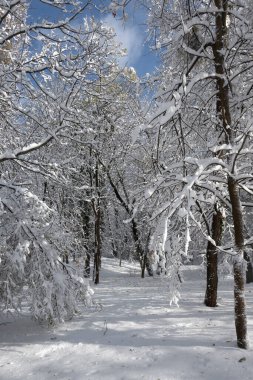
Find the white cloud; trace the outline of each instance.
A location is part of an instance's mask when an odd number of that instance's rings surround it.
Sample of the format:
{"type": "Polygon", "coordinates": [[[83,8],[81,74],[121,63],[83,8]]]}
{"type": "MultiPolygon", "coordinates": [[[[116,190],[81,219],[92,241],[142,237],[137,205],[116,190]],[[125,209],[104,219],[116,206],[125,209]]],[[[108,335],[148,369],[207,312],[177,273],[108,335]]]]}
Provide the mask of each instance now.
{"type": "Polygon", "coordinates": [[[135,26],[130,26],[120,20],[115,19],[112,15],[108,15],[103,21],[107,24],[114,29],[116,36],[116,41],[122,44],[122,47],[127,50],[127,55],[119,59],[121,65],[133,66],[138,61],[141,56],[143,47],[142,34],[140,30],[135,26]]]}

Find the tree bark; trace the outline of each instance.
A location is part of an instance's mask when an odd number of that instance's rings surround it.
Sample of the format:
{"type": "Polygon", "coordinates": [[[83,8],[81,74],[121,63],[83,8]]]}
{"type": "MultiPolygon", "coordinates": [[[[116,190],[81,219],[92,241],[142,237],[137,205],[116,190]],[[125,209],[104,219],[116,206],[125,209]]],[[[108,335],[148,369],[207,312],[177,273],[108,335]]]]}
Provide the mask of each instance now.
{"type": "Polygon", "coordinates": [[[144,278],[145,274],[145,253],[139,239],[139,232],[138,230],[136,221],[133,219],[132,220],[132,231],[133,237],[135,244],[136,250],[140,261],[141,269],[141,278],[144,278]]]}
{"type": "MultiPolygon", "coordinates": [[[[217,307],[217,300],[218,278],[218,254],[216,246],[213,245],[212,242],[208,241],[206,257],[207,261],[207,281],[206,288],[205,301],[204,302],[206,306],[211,307],[217,307]]],[[[216,243],[216,245],[220,245],[221,243],[223,228],[223,216],[221,211],[216,208],[213,214],[212,225],[212,238],[216,243]]]]}
{"type": "Polygon", "coordinates": [[[247,329],[246,308],[245,295],[245,271],[244,250],[243,252],[244,244],[243,224],[242,209],[240,201],[238,186],[235,180],[230,176],[228,178],[228,187],[232,209],[232,213],[234,225],[234,230],[235,246],[237,253],[234,259],[234,288],[235,310],[235,322],[237,337],[237,343],[238,347],[246,349],[248,348],[247,329]]]}
{"type": "Polygon", "coordinates": [[[251,260],[249,255],[245,250],[244,252],[244,259],[246,262],[247,267],[246,268],[246,283],[248,284],[253,282],[253,268],[251,260]]]}
{"type": "Polygon", "coordinates": [[[99,205],[97,209],[96,208],[95,221],[95,247],[94,264],[93,279],[95,284],[99,284],[99,278],[101,263],[101,244],[100,225],[100,220],[101,214],[99,205]]]}
{"type": "Polygon", "coordinates": [[[148,249],[144,250],[140,242],[139,237],[139,232],[136,221],[133,218],[132,220],[132,229],[133,237],[135,244],[137,253],[140,261],[141,269],[141,278],[144,278],[145,276],[145,268],[147,271],[149,276],[153,276],[153,271],[147,256],[147,250],[148,249]]]}
{"type": "Polygon", "coordinates": [[[93,200],[93,208],[95,216],[95,248],[94,261],[93,276],[93,280],[95,284],[99,284],[101,263],[101,212],[100,201],[99,180],[99,165],[98,160],[97,158],[96,165],[95,175],[96,197],[96,198],[98,198],[93,200]]]}
{"type": "MultiPolygon", "coordinates": [[[[245,276],[243,251],[244,247],[243,217],[239,194],[238,185],[233,176],[235,169],[235,162],[231,168],[231,174],[228,175],[227,180],[228,190],[231,204],[234,227],[234,241],[236,254],[234,258],[234,292],[235,314],[235,323],[237,338],[237,344],[239,348],[248,348],[247,329],[246,307],[244,286],[245,282],[245,276]]],[[[213,48],[215,67],[216,72],[218,76],[216,81],[217,85],[217,98],[219,113],[219,117],[222,123],[221,127],[224,131],[226,144],[234,145],[235,133],[233,129],[229,98],[229,89],[228,84],[225,80],[226,76],[224,50],[226,46],[227,30],[227,20],[228,0],[213,0],[217,9],[215,16],[216,30],[216,39],[213,48]]],[[[228,159],[229,165],[232,161],[231,155],[228,159]]]]}
{"type": "Polygon", "coordinates": [[[141,259],[141,278],[144,278],[145,276],[146,258],[147,259],[146,255],[144,254],[142,258],[141,259]]]}

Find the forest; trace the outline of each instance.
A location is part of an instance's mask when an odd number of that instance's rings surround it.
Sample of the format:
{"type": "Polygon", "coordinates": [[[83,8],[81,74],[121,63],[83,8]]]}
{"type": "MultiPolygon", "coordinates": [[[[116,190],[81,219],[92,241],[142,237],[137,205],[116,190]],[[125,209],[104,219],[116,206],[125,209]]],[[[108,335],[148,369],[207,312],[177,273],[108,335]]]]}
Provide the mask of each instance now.
{"type": "MultiPolygon", "coordinates": [[[[251,350],[247,326],[253,319],[252,311],[248,307],[253,277],[252,257],[253,243],[252,231],[253,181],[252,161],[253,145],[252,105],[253,99],[253,12],[251,0],[227,0],[0,0],[0,176],[0,231],[1,241],[0,266],[0,327],[6,327],[6,318],[17,318],[24,313],[32,317],[31,331],[38,326],[60,329],[61,323],[75,323],[76,319],[103,308],[103,303],[96,302],[96,292],[109,282],[108,293],[124,279],[126,267],[134,275],[133,294],[143,289],[147,301],[141,305],[144,311],[156,294],[164,298],[162,307],[176,309],[191,288],[191,273],[199,284],[197,289],[202,316],[221,311],[219,296],[220,284],[229,278],[233,304],[230,313],[229,325],[235,337],[234,347],[251,350]],[[127,53],[115,34],[115,30],[102,20],[108,15],[126,25],[136,12],[141,13],[146,35],[145,44],[160,62],[150,73],[140,77],[134,67],[120,63],[127,53]],[[47,10],[41,16],[39,9],[47,10]]],[[[159,375],[130,377],[126,376],[121,379],[159,379],[159,375]]],[[[162,379],[190,379],[163,375],[162,379]]],[[[109,329],[105,318],[104,337],[109,329]]],[[[96,379],[92,374],[83,378],[96,379]]],[[[80,379],[69,375],[65,379],[80,379]]],[[[251,380],[252,372],[245,377],[251,380]]]]}

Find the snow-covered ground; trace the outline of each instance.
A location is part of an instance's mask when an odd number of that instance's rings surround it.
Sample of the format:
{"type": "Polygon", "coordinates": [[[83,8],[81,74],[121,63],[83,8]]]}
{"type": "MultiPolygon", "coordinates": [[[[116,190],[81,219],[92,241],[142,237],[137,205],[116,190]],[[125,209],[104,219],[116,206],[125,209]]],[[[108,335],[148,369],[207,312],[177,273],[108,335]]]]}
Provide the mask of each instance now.
{"type": "MultiPolygon", "coordinates": [[[[214,309],[206,308],[203,304],[204,280],[200,278],[200,269],[195,266],[189,266],[184,272],[184,282],[181,293],[180,308],[168,306],[166,282],[157,277],[140,279],[139,268],[126,262],[120,269],[116,260],[104,259],[100,285],[94,287],[97,306],[96,310],[84,311],[82,315],[52,330],[48,330],[31,321],[29,316],[0,318],[0,380],[19,380],[48,380],[54,379],[67,380],[142,380],[214,380],[253,380],[253,360],[252,349],[246,351],[236,348],[233,315],[232,280],[228,279],[220,281],[219,301],[220,306],[214,309]]],[[[249,336],[253,345],[253,286],[249,285],[247,289],[249,336]]]]}

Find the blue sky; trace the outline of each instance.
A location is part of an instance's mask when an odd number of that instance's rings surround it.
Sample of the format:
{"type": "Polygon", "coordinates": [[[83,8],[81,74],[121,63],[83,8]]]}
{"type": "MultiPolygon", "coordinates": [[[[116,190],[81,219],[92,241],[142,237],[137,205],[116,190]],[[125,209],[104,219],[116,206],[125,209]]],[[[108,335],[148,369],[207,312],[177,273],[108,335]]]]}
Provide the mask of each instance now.
{"type": "Polygon", "coordinates": [[[145,25],[143,25],[141,18],[133,18],[131,17],[125,22],[116,18],[111,15],[107,15],[104,20],[107,24],[113,27],[115,31],[117,36],[117,40],[126,48],[128,52],[127,56],[122,59],[122,65],[132,66],[135,68],[139,76],[144,76],[147,72],[151,73],[156,65],[158,64],[158,59],[155,53],[151,51],[148,45],[145,25]]]}
{"type": "MultiPolygon", "coordinates": [[[[87,10],[86,15],[91,16],[91,15],[102,20],[107,24],[113,27],[116,33],[118,42],[121,42],[123,47],[127,49],[128,53],[127,56],[121,59],[121,64],[134,67],[138,75],[142,76],[153,71],[154,67],[158,65],[159,61],[155,53],[151,52],[147,42],[146,27],[144,24],[145,18],[144,10],[139,8],[133,10],[130,6],[127,10],[129,18],[124,23],[118,16],[114,17],[109,13],[100,14],[93,9],[87,10]]],[[[52,11],[52,7],[49,7],[39,1],[41,0],[31,0],[29,12],[30,19],[45,19],[54,20],[61,19],[64,17],[60,12],[52,11]]]]}

